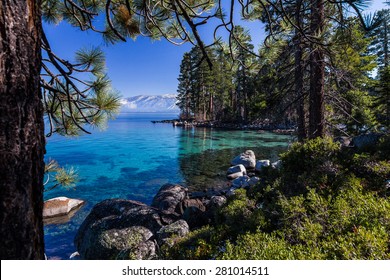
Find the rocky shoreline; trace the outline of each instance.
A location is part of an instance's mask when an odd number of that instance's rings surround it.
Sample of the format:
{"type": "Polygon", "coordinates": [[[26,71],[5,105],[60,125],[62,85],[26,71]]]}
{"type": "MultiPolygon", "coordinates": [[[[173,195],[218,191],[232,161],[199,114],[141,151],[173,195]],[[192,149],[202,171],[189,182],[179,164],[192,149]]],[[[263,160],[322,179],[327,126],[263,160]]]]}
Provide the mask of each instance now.
{"type": "Polygon", "coordinates": [[[166,184],[162,186],[153,199],[151,206],[137,201],[120,199],[107,199],[94,206],[91,212],[81,225],[75,238],[75,244],[78,251],[76,255],[83,259],[159,259],[161,246],[173,246],[177,240],[194,230],[203,226],[213,224],[217,212],[226,202],[228,197],[234,194],[235,190],[241,188],[250,188],[260,181],[259,175],[264,167],[275,168],[280,167],[280,162],[271,164],[269,160],[257,160],[253,151],[248,150],[234,158],[231,162],[231,166],[227,171],[227,177],[228,181],[225,188],[218,190],[210,189],[204,192],[190,193],[185,187],[175,184],[166,184]]]}
{"type": "Polygon", "coordinates": [[[152,121],[152,123],[162,123],[171,124],[176,127],[187,127],[185,128],[193,127],[197,127],[212,128],[232,130],[255,130],[261,132],[265,131],[272,132],[278,134],[283,134],[290,135],[296,133],[296,126],[292,125],[275,124],[266,119],[267,120],[261,121],[256,121],[248,124],[230,123],[223,122],[217,121],[199,121],[191,120],[189,121],[177,119],[171,120],[152,121]]]}

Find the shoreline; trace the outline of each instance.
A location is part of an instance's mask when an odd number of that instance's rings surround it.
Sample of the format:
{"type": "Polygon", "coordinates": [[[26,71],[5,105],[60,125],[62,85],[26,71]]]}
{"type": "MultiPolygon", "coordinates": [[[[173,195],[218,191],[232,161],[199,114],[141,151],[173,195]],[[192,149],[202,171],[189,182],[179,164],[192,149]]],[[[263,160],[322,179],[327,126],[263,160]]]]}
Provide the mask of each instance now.
{"type": "Polygon", "coordinates": [[[217,121],[183,121],[179,119],[174,119],[172,120],[168,120],[150,121],[154,124],[159,123],[167,124],[171,124],[176,127],[193,128],[193,127],[200,128],[209,128],[229,130],[248,130],[252,131],[254,130],[260,132],[258,133],[265,132],[269,132],[277,134],[286,135],[292,135],[296,133],[296,127],[292,125],[273,124],[268,122],[261,122],[245,124],[232,123],[228,123],[217,121]]]}

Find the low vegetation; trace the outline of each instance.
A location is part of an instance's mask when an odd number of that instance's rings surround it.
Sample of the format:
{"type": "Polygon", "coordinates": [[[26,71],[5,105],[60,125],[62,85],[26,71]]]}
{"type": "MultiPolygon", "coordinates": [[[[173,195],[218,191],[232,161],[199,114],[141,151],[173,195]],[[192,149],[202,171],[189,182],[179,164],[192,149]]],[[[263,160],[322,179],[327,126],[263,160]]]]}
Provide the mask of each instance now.
{"type": "Polygon", "coordinates": [[[309,140],[304,144],[293,144],[289,151],[281,155],[283,164],[280,170],[270,169],[263,170],[261,183],[249,189],[239,189],[218,212],[213,224],[194,231],[170,248],[162,248],[166,259],[390,259],[390,206],[388,181],[390,172],[390,153],[386,152],[390,144],[390,137],[382,137],[380,143],[373,148],[363,151],[342,147],[329,138],[309,140]]]}

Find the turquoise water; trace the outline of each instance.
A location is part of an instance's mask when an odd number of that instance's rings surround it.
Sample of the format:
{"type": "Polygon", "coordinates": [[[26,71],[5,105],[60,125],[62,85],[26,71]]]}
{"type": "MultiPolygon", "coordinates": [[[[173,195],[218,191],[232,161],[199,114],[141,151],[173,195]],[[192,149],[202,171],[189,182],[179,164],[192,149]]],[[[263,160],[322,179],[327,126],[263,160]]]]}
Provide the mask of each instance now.
{"type": "Polygon", "coordinates": [[[144,113],[129,113],[119,115],[117,119],[110,122],[107,131],[93,131],[93,134],[74,138],[66,138],[58,136],[48,138],[46,159],[55,159],[62,166],[72,166],[77,169],[80,179],[75,189],[67,190],[60,187],[44,194],[46,199],[59,196],[83,199],[87,202],[68,223],[45,226],[45,235],[46,253],[49,259],[67,259],[76,250],[73,244],[73,239],[80,225],[95,204],[107,198],[121,198],[137,200],[149,204],[159,188],[166,183],[179,183],[188,187],[193,190],[201,190],[225,184],[225,173],[232,158],[246,149],[253,149],[258,159],[269,158],[275,160],[280,152],[286,149],[290,137],[252,131],[233,131],[198,128],[185,129],[167,124],[152,124],[152,120],[173,119],[176,115],[144,113]]]}

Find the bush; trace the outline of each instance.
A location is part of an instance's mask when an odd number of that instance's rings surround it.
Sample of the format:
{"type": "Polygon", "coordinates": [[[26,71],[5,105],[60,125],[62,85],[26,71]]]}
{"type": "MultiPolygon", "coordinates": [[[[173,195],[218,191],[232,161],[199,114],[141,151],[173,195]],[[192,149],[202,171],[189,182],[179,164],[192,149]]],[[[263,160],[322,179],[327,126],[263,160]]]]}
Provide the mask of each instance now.
{"type": "Polygon", "coordinates": [[[289,151],[281,155],[282,163],[281,177],[283,184],[283,192],[288,195],[295,195],[305,193],[308,187],[313,187],[321,189],[325,189],[332,184],[340,170],[337,158],[340,151],[340,145],[336,143],[330,138],[317,138],[303,143],[294,143],[289,151]]]}

